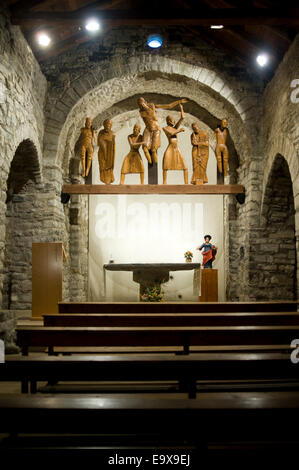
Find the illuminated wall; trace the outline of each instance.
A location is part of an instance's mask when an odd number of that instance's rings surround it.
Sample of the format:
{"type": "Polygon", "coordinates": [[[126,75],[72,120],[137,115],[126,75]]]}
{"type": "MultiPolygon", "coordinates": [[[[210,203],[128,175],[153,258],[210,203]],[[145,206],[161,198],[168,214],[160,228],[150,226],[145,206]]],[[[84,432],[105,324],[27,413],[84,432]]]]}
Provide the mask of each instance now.
{"type": "MultiPolygon", "coordinates": [[[[196,249],[203,241],[203,237],[207,232],[213,236],[212,242],[220,248],[214,265],[219,271],[219,300],[224,300],[223,225],[223,196],[173,195],[102,195],[89,197],[89,301],[137,301],[139,285],[132,281],[132,272],[106,272],[106,282],[104,282],[103,264],[108,263],[111,258],[117,263],[184,262],[184,252],[190,249],[194,254],[194,262],[201,262],[202,256],[196,249]]],[[[121,166],[124,158],[129,151],[127,136],[131,133],[134,122],[139,121],[137,111],[136,116],[132,115],[124,123],[121,117],[113,120],[113,129],[116,134],[115,184],[119,184],[121,166]]],[[[193,271],[184,272],[178,271],[171,273],[172,279],[163,286],[166,300],[198,300],[193,294],[193,271]]],[[[189,182],[192,175],[191,145],[190,141],[192,116],[187,116],[183,126],[187,129],[179,135],[179,146],[189,169],[189,182]]],[[[208,179],[211,184],[216,184],[216,159],[211,147],[208,167],[208,179]]],[[[162,183],[162,158],[168,142],[162,130],[162,142],[159,154],[159,183],[162,183]]],[[[183,184],[183,172],[168,171],[168,184],[183,184]]],[[[100,184],[96,152],[93,167],[93,184],[100,184]]],[[[125,182],[129,184],[140,184],[139,175],[128,175],[125,182]]],[[[209,132],[210,143],[214,148],[213,134],[203,123],[199,126],[209,132]]],[[[166,112],[159,111],[160,122],[164,127],[166,112]]],[[[145,183],[147,183],[147,164],[141,149],[141,153],[145,168],[145,183]]],[[[179,117],[179,113],[171,112],[175,117],[179,117]]]]}

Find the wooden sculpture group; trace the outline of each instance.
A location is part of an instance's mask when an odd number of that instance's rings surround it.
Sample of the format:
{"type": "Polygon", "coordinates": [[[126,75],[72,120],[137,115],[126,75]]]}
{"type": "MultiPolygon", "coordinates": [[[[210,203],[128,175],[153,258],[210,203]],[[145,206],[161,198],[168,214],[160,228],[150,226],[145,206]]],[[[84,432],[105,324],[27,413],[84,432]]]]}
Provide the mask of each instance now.
{"type": "MultiPolygon", "coordinates": [[[[167,184],[167,170],[182,170],[184,174],[184,183],[188,185],[188,170],[184,159],[179,149],[177,135],[185,130],[181,125],[185,117],[183,107],[187,100],[182,98],[167,105],[160,105],[149,103],[141,97],[138,102],[140,116],[145,124],[143,135],[140,134],[141,126],[136,123],[133,129],[133,133],[128,136],[130,151],[124,159],[121,170],[120,184],[124,184],[126,174],[140,174],[140,182],[144,185],[144,167],[139,150],[142,145],[144,154],[149,164],[158,162],[158,150],[161,144],[161,132],[156,111],[159,108],[170,110],[179,105],[181,115],[176,124],[172,116],[167,116],[166,125],[163,130],[168,139],[168,145],[163,157],[163,184],[167,184]]],[[[112,129],[112,119],[106,119],[103,123],[103,129],[99,131],[97,139],[100,180],[106,184],[111,184],[114,180],[115,144],[115,135],[112,129]]],[[[209,139],[207,133],[199,128],[198,123],[193,123],[191,136],[193,172],[190,184],[200,185],[208,182],[206,171],[209,157],[209,139]]],[[[89,173],[94,149],[93,145],[96,141],[96,133],[92,127],[91,118],[86,118],[85,127],[81,129],[80,140],[80,152],[82,176],[87,177],[89,173]]],[[[226,144],[228,119],[223,119],[215,131],[216,139],[216,155],[218,171],[226,176],[228,171],[228,150],[226,144]]]]}

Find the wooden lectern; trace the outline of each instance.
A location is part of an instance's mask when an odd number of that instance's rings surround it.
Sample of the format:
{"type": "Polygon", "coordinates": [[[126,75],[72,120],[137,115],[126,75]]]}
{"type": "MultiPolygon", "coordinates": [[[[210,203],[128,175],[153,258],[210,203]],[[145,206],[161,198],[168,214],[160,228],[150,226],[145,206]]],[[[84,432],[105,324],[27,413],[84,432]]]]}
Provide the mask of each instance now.
{"type": "Polygon", "coordinates": [[[199,296],[199,302],[218,302],[218,269],[201,269],[201,296],[199,296]]]}
{"type": "Polygon", "coordinates": [[[32,243],[32,319],[41,319],[43,314],[51,314],[58,313],[58,304],[62,299],[62,283],[63,261],[65,258],[65,253],[63,245],[61,242],[55,242],[51,243],[32,243]]]}

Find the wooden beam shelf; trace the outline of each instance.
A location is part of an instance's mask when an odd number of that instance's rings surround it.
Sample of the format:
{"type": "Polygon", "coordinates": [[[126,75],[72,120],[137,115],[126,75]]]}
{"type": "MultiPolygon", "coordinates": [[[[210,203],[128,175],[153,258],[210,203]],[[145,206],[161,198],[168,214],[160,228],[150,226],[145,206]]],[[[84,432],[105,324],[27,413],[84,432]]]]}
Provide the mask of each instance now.
{"type": "MultiPolygon", "coordinates": [[[[186,26],[190,25],[199,26],[209,26],[212,24],[223,24],[224,26],[249,25],[298,25],[299,21],[298,8],[288,8],[287,4],[282,8],[247,8],[243,6],[243,8],[201,8],[196,11],[183,8],[166,9],[151,7],[152,8],[145,7],[137,9],[102,9],[100,12],[101,22],[103,26],[114,27],[125,25],[137,26],[141,25],[170,26],[186,26]]],[[[12,13],[11,19],[12,24],[23,25],[29,24],[30,25],[43,23],[47,25],[56,23],[67,25],[81,25],[82,21],[82,9],[75,11],[29,11],[30,6],[24,10],[12,5],[11,9],[12,13]]],[[[88,17],[97,17],[100,10],[89,8],[88,17]]]]}
{"type": "Polygon", "coordinates": [[[89,195],[108,194],[185,194],[197,194],[206,195],[204,194],[214,195],[241,194],[245,193],[245,188],[241,185],[193,185],[124,185],[108,185],[102,184],[98,185],[92,184],[93,185],[65,184],[63,187],[63,192],[70,194],[85,194],[89,195]]]}

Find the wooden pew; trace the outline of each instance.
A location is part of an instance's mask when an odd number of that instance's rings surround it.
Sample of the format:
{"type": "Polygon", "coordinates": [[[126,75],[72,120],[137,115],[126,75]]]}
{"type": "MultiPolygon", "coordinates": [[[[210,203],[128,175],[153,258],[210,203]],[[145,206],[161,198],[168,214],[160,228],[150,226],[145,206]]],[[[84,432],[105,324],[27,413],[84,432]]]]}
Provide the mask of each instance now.
{"type": "Polygon", "coordinates": [[[291,442],[298,442],[299,397],[298,392],[247,392],[203,393],[198,400],[172,399],[108,398],[55,395],[44,396],[36,395],[11,395],[0,394],[0,433],[46,433],[50,435],[54,433],[89,434],[134,435],[134,439],[145,435],[149,441],[151,434],[163,440],[172,438],[188,444],[205,445],[209,442],[250,442],[254,441],[291,442]]]}
{"type": "Polygon", "coordinates": [[[81,314],[106,313],[173,313],[219,313],[250,312],[262,312],[297,311],[298,301],[274,301],[272,302],[159,302],[161,303],[145,302],[60,302],[58,306],[59,308],[59,313],[69,313],[73,314],[77,313],[81,314]]]}
{"type": "MultiPolygon", "coordinates": [[[[177,381],[180,385],[179,390],[188,392],[190,398],[195,398],[197,389],[196,381],[227,381],[236,380],[291,381],[295,380],[299,389],[299,367],[291,362],[289,354],[277,353],[257,353],[253,354],[245,353],[219,354],[194,354],[186,356],[162,355],[114,355],[58,357],[48,356],[7,358],[6,362],[1,365],[0,381],[20,381],[22,385],[22,393],[28,393],[28,384],[30,383],[31,393],[36,393],[36,385],[38,381],[47,381],[54,384],[60,381],[112,381],[116,382],[129,381],[147,382],[160,381],[177,381]]],[[[270,383],[269,388],[276,384],[270,383]]]]}
{"type": "Polygon", "coordinates": [[[140,313],[136,314],[70,314],[47,314],[43,315],[44,322],[44,326],[51,327],[110,327],[133,326],[143,327],[162,326],[255,326],[262,325],[266,326],[283,325],[299,325],[299,313],[295,312],[270,312],[252,313],[217,313],[212,314],[202,313],[190,313],[182,314],[178,313],[174,315],[169,313],[144,314],[140,313]]]}
{"type": "Polygon", "coordinates": [[[22,350],[22,355],[27,355],[29,346],[48,347],[51,355],[56,346],[124,346],[128,347],[139,346],[158,346],[162,348],[166,346],[178,346],[183,348],[185,354],[190,353],[190,346],[199,345],[203,346],[260,345],[290,345],[292,340],[299,337],[299,326],[289,325],[291,326],[274,326],[204,327],[91,327],[17,327],[17,343],[22,350]]]}

